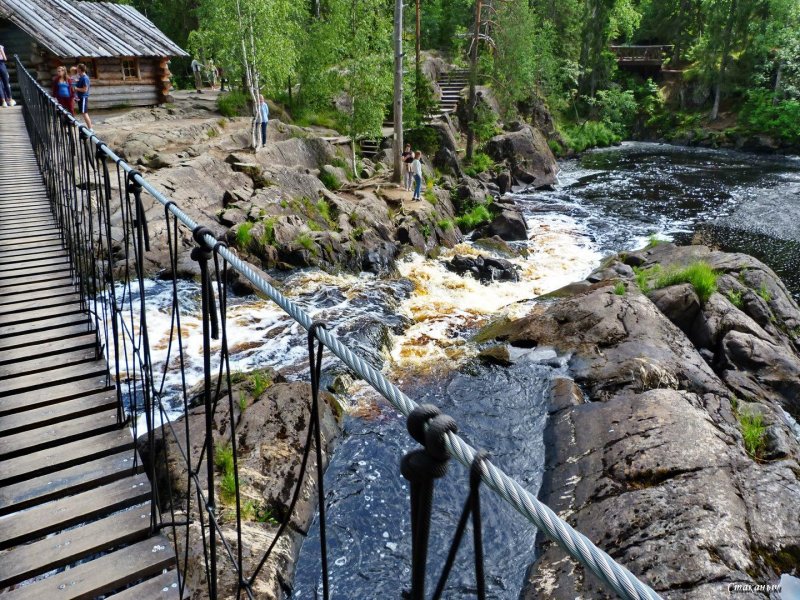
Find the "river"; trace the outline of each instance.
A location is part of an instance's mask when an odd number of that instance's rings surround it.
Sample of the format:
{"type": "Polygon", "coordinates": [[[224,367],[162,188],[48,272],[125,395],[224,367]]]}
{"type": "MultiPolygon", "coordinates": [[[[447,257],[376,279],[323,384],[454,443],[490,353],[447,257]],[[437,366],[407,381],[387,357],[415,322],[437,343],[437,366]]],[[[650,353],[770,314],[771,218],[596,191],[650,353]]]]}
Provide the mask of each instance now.
{"type": "MultiPolygon", "coordinates": [[[[539,295],[586,276],[608,253],[641,247],[653,236],[682,243],[697,241],[755,255],[773,268],[797,297],[800,290],[800,159],[640,143],[626,143],[619,147],[589,152],[577,159],[563,161],[556,189],[516,195],[530,227],[530,240],[512,245],[528,254],[511,260],[520,267],[521,282],[500,282],[487,286],[447,271],[440,260],[452,255],[479,252],[469,241],[435,260],[409,255],[399,262],[400,277],[392,280],[328,274],[315,270],[292,273],[282,281],[284,291],[318,319],[323,320],[349,345],[363,353],[417,402],[432,402],[456,419],[466,440],[488,451],[495,462],[534,493],[540,488],[544,456],[545,401],[552,378],[565,371],[565,359],[545,350],[519,352],[514,367],[504,368],[480,364],[471,336],[483,325],[500,315],[521,316],[539,295]]],[[[343,433],[326,474],[329,558],[334,598],[396,598],[409,582],[410,549],[408,489],[399,472],[399,458],[413,446],[398,412],[358,382],[352,386],[343,433]]],[[[291,377],[307,377],[304,334],[271,303],[242,297],[231,301],[229,324],[233,369],[246,370],[267,363],[291,377]]],[[[491,494],[484,491],[483,500],[487,583],[490,598],[517,599],[527,567],[535,558],[535,529],[491,494]]],[[[455,463],[448,477],[438,483],[430,551],[433,574],[441,568],[467,488],[466,471],[455,463]]],[[[293,598],[313,598],[320,589],[318,529],[315,522],[304,545],[297,571],[293,598]]],[[[152,335],[155,365],[166,358],[168,285],[150,283],[154,310],[147,315],[152,329],[164,333],[152,335]]],[[[456,598],[474,596],[470,543],[465,539],[445,597],[456,598]]],[[[190,382],[200,377],[199,335],[190,336],[190,382]]],[[[180,284],[187,302],[198,302],[194,284],[180,284]]],[[[335,360],[327,358],[328,381],[341,369],[335,360]]],[[[185,317],[183,328],[198,331],[198,321],[185,317]]]]}

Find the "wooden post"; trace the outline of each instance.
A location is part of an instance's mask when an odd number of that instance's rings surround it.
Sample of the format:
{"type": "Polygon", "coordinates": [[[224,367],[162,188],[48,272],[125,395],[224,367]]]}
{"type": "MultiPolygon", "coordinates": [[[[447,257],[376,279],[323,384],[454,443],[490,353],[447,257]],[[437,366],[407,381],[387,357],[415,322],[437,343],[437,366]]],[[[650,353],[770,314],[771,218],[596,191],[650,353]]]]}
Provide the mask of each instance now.
{"type": "Polygon", "coordinates": [[[393,182],[402,183],[402,167],[401,154],[403,150],[403,57],[402,36],[403,4],[402,0],[395,0],[394,27],[395,55],[394,70],[394,99],[393,103],[394,113],[394,165],[393,182]]]}

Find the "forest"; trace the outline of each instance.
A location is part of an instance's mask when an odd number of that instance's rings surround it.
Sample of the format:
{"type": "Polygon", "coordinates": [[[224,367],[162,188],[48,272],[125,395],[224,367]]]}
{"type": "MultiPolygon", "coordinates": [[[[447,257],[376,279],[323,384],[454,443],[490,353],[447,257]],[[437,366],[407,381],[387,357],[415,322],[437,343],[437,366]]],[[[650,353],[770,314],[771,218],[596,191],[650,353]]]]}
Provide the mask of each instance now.
{"type": "MultiPolygon", "coordinates": [[[[706,129],[714,135],[763,134],[793,146],[800,143],[800,2],[794,0],[463,0],[417,0],[406,5],[403,29],[406,128],[419,126],[432,106],[430,83],[420,76],[420,51],[438,50],[456,65],[467,67],[473,49],[476,80],[491,89],[505,121],[531,118],[531,112],[546,106],[560,135],[550,142],[556,153],[613,143],[622,139],[679,136],[706,129]],[[611,45],[666,45],[663,68],[668,77],[619,69],[611,45]]],[[[178,43],[204,59],[212,56],[235,84],[255,76],[264,95],[285,107],[296,123],[327,125],[357,136],[373,134],[392,113],[394,1],[385,0],[197,0],[131,0],[178,43]],[[353,100],[347,110],[337,109],[336,98],[344,94],[353,100]]],[[[481,123],[478,111],[471,126],[477,139],[492,134],[493,123],[481,123]]],[[[173,68],[179,82],[188,85],[188,64],[177,61],[173,68]]]]}

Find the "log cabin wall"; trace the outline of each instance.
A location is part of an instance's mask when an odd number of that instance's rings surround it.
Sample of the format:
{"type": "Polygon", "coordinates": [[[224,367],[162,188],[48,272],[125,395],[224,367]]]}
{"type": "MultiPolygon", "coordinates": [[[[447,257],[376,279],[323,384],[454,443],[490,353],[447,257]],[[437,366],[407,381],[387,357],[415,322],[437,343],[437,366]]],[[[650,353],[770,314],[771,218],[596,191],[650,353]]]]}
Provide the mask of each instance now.
{"type": "MultiPolygon", "coordinates": [[[[0,43],[5,46],[9,55],[18,54],[24,64],[48,91],[57,66],[85,63],[91,79],[90,108],[100,108],[123,106],[148,106],[171,101],[169,61],[170,56],[187,56],[186,52],[172,42],[140,13],[130,6],[99,2],[79,2],[67,0],[0,0],[0,43]]],[[[13,60],[8,65],[13,71],[13,60]]]]}

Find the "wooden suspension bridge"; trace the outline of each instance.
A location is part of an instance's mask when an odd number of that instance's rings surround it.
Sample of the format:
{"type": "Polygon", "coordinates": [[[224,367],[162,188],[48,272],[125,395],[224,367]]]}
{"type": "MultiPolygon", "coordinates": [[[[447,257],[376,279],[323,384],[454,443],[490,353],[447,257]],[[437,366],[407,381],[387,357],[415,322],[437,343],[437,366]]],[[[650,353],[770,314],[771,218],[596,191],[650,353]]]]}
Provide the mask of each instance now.
{"type": "Polygon", "coordinates": [[[81,304],[71,268],[24,123],[22,108],[0,108],[0,237],[0,597],[4,600],[41,600],[107,597],[124,600],[180,598],[173,543],[151,528],[150,484],[137,455],[130,428],[118,418],[117,393],[88,311],[81,304]]]}

